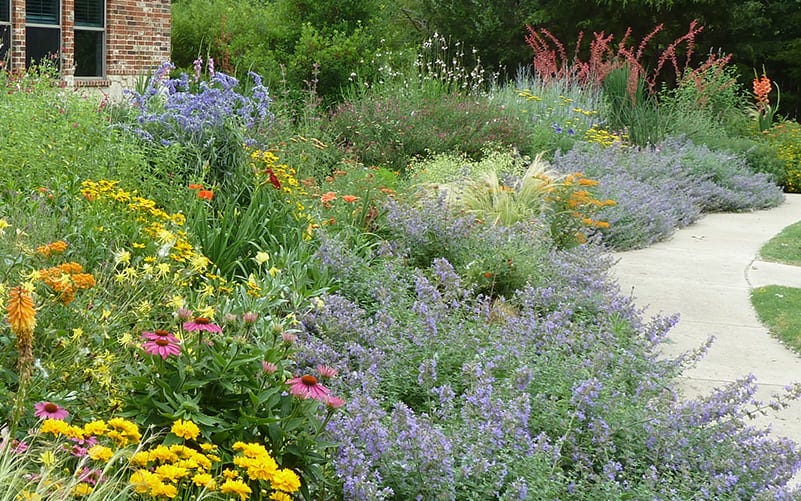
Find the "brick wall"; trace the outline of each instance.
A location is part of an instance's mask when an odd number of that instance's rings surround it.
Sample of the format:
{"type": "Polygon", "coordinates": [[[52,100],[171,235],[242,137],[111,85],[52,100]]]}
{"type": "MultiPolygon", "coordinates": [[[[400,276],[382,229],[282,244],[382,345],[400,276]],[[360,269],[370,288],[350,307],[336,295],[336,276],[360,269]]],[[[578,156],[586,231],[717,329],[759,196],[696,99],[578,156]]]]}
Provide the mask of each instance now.
{"type": "MultiPolygon", "coordinates": [[[[74,78],[74,0],[61,0],[61,54],[62,76],[67,85],[99,89],[113,97],[121,95],[123,89],[132,87],[140,75],[150,75],[161,63],[170,59],[171,0],[106,0],[105,55],[105,77],[100,79],[74,78]]],[[[11,69],[19,69],[25,66],[25,22],[26,0],[12,0],[12,24],[11,69]]]]}
{"type": "Polygon", "coordinates": [[[150,73],[163,62],[170,60],[170,0],[107,0],[107,75],[136,75],[144,73],[150,73]]]}

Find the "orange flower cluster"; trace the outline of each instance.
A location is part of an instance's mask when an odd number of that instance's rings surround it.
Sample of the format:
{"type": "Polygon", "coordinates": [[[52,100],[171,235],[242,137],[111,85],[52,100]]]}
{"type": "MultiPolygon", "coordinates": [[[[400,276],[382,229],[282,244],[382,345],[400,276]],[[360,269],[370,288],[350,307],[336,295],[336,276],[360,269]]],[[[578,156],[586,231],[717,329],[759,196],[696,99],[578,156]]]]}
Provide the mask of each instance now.
{"type": "Polygon", "coordinates": [[[188,188],[192,190],[197,190],[197,197],[201,199],[208,200],[212,200],[215,193],[211,190],[205,189],[202,184],[188,184],[188,188]]]}
{"type": "Polygon", "coordinates": [[[59,295],[59,300],[64,304],[68,304],[73,300],[76,291],[93,287],[96,283],[95,278],[90,274],[84,272],[83,268],[80,264],[73,262],[70,262],[45,269],[39,271],[39,276],[45,284],[59,295]]]}
{"type": "Polygon", "coordinates": [[[64,252],[68,248],[68,244],[61,240],[60,240],[44,245],[40,246],[36,248],[36,253],[48,258],[51,254],[56,254],[64,252]]]}
{"type": "Polygon", "coordinates": [[[772,88],[771,80],[764,74],[759,78],[755,78],[753,81],[753,89],[757,105],[761,107],[769,105],[769,101],[768,96],[772,88]]]}

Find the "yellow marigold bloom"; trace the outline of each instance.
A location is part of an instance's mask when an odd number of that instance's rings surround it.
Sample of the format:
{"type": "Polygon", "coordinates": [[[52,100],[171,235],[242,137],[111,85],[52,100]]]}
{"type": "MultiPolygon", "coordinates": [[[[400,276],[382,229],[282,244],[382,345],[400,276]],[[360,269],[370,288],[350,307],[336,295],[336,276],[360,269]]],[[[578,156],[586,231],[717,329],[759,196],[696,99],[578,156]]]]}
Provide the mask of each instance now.
{"type": "Polygon", "coordinates": [[[200,446],[201,450],[205,452],[212,452],[217,450],[217,445],[209,443],[201,443],[200,446]]]}
{"type": "Polygon", "coordinates": [[[0,236],[4,236],[5,234],[5,230],[11,225],[4,219],[0,219],[0,236]]]}
{"type": "Polygon", "coordinates": [[[176,482],[185,477],[189,476],[190,472],[188,469],[171,464],[164,464],[156,467],[155,472],[162,480],[168,480],[172,482],[176,482]]]}
{"type": "Polygon", "coordinates": [[[113,450],[108,447],[98,444],[89,448],[87,453],[91,459],[99,461],[106,462],[112,458],[113,454],[113,450]]]}
{"type": "Polygon", "coordinates": [[[130,463],[135,466],[142,467],[147,466],[150,460],[150,456],[148,451],[139,451],[132,455],[130,459],[130,463]]]}
{"type": "Polygon", "coordinates": [[[139,494],[144,494],[150,491],[150,487],[154,482],[158,482],[156,475],[149,471],[144,469],[138,469],[130,476],[129,482],[132,486],[135,492],[139,494]]]}
{"type": "Polygon", "coordinates": [[[197,425],[190,421],[186,421],[179,419],[173,423],[171,428],[171,432],[177,436],[182,438],[186,440],[192,440],[196,439],[200,432],[200,430],[197,425]]]}
{"type": "Polygon", "coordinates": [[[233,449],[236,450],[241,451],[244,456],[253,458],[265,455],[269,456],[269,452],[267,450],[263,445],[256,443],[246,443],[239,441],[233,444],[233,449]]]}
{"type": "Polygon", "coordinates": [[[274,481],[279,468],[271,456],[264,456],[263,457],[251,459],[247,469],[247,474],[250,479],[257,480],[274,481]]]}
{"type": "Polygon", "coordinates": [[[149,451],[150,460],[164,463],[168,463],[174,462],[178,460],[178,456],[169,448],[162,445],[160,445],[155,448],[149,451]]]}
{"type": "Polygon", "coordinates": [[[36,325],[36,313],[31,293],[21,287],[13,287],[9,292],[9,298],[6,307],[8,317],[8,321],[14,334],[18,336],[30,336],[36,325]]]}
{"type": "Polygon", "coordinates": [[[240,474],[236,471],[227,468],[222,471],[222,475],[225,479],[230,480],[236,479],[239,475],[240,474]]]}
{"type": "Polygon", "coordinates": [[[247,484],[239,480],[226,480],[220,487],[219,491],[224,494],[228,494],[239,495],[241,500],[247,499],[252,492],[251,488],[247,484]]]}
{"type": "Polygon", "coordinates": [[[301,484],[299,476],[293,471],[289,469],[281,469],[272,478],[271,483],[272,489],[293,493],[300,489],[301,484]]]}
{"type": "Polygon", "coordinates": [[[107,432],[106,436],[117,442],[121,447],[132,443],[137,443],[141,438],[141,434],[136,424],[121,418],[113,418],[108,421],[108,426],[112,429],[107,432]]]}
{"type": "Polygon", "coordinates": [[[278,491],[276,491],[271,494],[269,499],[275,501],[292,501],[292,497],[288,494],[278,491]]]}
{"type": "Polygon", "coordinates": [[[177,487],[171,484],[167,484],[160,482],[152,482],[150,485],[150,496],[155,497],[163,496],[171,499],[176,497],[178,492],[177,487]]]}
{"type": "Polygon", "coordinates": [[[45,419],[40,427],[39,432],[43,434],[48,433],[58,436],[63,435],[67,435],[71,427],[68,423],[62,420],[50,419],[45,419]]]}
{"type": "Polygon", "coordinates": [[[214,479],[211,474],[205,473],[198,473],[193,476],[191,480],[196,486],[200,487],[204,487],[208,490],[214,490],[216,487],[216,483],[214,479]]]}
{"type": "MultiPolygon", "coordinates": [[[[193,457],[197,453],[192,449],[184,445],[178,444],[174,444],[169,446],[169,450],[177,455],[175,456],[180,459],[184,459],[193,457]]],[[[179,419],[176,423],[180,421],[179,419]]]]}
{"type": "Polygon", "coordinates": [[[93,492],[93,487],[89,484],[85,482],[81,482],[74,487],[73,491],[73,495],[77,497],[87,496],[93,492]]]}

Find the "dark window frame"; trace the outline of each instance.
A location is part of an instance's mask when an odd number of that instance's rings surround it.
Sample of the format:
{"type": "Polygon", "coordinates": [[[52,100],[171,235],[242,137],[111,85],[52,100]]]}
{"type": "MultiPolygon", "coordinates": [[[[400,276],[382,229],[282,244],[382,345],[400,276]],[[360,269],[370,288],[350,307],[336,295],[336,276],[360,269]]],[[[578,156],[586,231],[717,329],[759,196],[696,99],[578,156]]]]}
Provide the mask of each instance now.
{"type": "Polygon", "coordinates": [[[10,12],[10,0],[0,0],[0,69],[7,67],[7,60],[10,56],[11,35],[10,12]]]}
{"type": "Polygon", "coordinates": [[[74,38],[75,48],[74,52],[75,78],[103,78],[105,74],[106,32],[106,0],[75,0],[75,9],[74,38]],[[82,45],[86,39],[86,46],[82,45]]]}

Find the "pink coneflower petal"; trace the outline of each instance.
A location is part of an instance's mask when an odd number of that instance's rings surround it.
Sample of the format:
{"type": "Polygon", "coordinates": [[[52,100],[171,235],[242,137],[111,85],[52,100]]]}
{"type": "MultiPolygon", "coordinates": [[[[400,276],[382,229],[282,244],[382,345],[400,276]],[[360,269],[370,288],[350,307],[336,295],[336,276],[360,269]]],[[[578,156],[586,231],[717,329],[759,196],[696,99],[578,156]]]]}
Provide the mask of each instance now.
{"type": "Polygon", "coordinates": [[[293,344],[297,341],[297,337],[294,333],[285,332],[281,334],[281,336],[283,341],[288,344],[293,344]]]}
{"type": "Polygon", "coordinates": [[[43,419],[51,419],[64,420],[69,414],[67,410],[52,402],[43,401],[37,403],[34,405],[35,413],[34,412],[35,417],[43,419]]]}
{"type": "Polygon", "coordinates": [[[145,339],[152,341],[156,341],[160,339],[164,339],[169,341],[174,344],[181,343],[174,335],[167,331],[163,330],[156,330],[153,332],[142,332],[141,336],[145,339]]]}
{"type": "Polygon", "coordinates": [[[214,333],[221,333],[223,328],[211,322],[211,320],[205,317],[195,317],[193,320],[185,322],[183,325],[184,330],[189,331],[204,331],[214,333]]]}
{"type": "Polygon", "coordinates": [[[277,370],[278,369],[276,365],[277,364],[271,363],[273,362],[262,361],[262,369],[264,373],[269,374],[274,374],[277,370]]]}
{"type": "Polygon", "coordinates": [[[338,370],[329,366],[323,365],[317,365],[316,367],[317,371],[321,377],[326,378],[335,378],[338,374],[338,370]]]}
{"type": "Polygon", "coordinates": [[[307,374],[300,377],[289,379],[286,383],[290,385],[290,394],[303,398],[309,398],[323,401],[329,393],[329,390],[318,382],[317,378],[307,374]]]}
{"type": "Polygon", "coordinates": [[[145,352],[149,354],[161,356],[165,360],[172,355],[179,355],[181,351],[180,345],[165,337],[159,338],[160,339],[146,341],[142,346],[145,352]]]}
{"type": "Polygon", "coordinates": [[[328,408],[333,409],[337,409],[343,406],[346,402],[345,400],[339,397],[328,395],[323,401],[328,408]]]}

